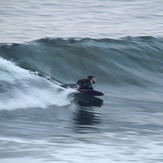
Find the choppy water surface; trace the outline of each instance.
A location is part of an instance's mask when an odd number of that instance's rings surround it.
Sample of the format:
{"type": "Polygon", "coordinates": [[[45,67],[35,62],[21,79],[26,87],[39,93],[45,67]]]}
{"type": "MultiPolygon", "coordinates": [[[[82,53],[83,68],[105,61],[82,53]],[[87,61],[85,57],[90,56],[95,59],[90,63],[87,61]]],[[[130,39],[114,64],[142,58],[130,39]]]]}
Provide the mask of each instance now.
{"type": "Polygon", "coordinates": [[[40,0],[36,1],[29,0],[29,1],[18,0],[8,1],[10,0],[4,1],[4,0],[0,2],[1,9],[0,10],[0,29],[1,33],[0,42],[15,42],[30,41],[36,39],[47,37],[66,37],[107,38],[117,38],[129,36],[162,36],[163,30],[163,25],[162,21],[163,11],[162,9],[163,5],[163,0],[147,0],[135,0],[131,1],[125,0],[118,1],[108,0],[92,0],[88,1],[84,0],[80,0],[76,1],[72,0],[67,1],[63,0],[61,1],[57,0],[53,2],[54,1],[49,0],[45,1],[40,0]]]}
{"type": "Polygon", "coordinates": [[[162,123],[163,119],[163,89],[163,56],[162,17],[163,13],[162,8],[163,5],[161,0],[153,1],[90,1],[86,3],[86,1],[34,1],[23,1],[1,1],[0,4],[0,79],[0,163],[8,163],[12,162],[17,163],[66,162],[79,163],[88,162],[97,163],[101,162],[108,163],[129,163],[133,162],[140,163],[163,163],[163,127],[162,123]],[[91,74],[95,75],[98,82],[94,85],[94,89],[104,92],[105,95],[100,97],[89,97],[78,94],[74,89],[64,89],[59,86],[60,83],[73,83],[81,78],[86,77],[91,74]]]}

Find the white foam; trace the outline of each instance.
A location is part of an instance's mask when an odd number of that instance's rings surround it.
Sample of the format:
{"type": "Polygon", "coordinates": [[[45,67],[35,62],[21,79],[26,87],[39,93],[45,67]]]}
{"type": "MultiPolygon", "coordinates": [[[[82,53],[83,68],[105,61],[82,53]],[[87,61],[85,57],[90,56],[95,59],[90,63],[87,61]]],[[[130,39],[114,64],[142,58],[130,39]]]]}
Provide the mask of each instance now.
{"type": "Polygon", "coordinates": [[[44,108],[50,105],[53,105],[62,106],[70,104],[71,100],[67,96],[74,91],[72,90],[66,90],[58,91],[59,87],[59,86],[45,79],[30,73],[30,72],[19,67],[13,63],[4,59],[0,58],[0,69],[2,76],[1,74],[0,82],[3,82],[8,84],[11,88],[5,88],[4,92],[0,94],[0,110],[7,109],[7,110],[11,110],[21,108],[41,107],[44,108]]]}
{"type": "Polygon", "coordinates": [[[70,101],[68,98],[69,93],[67,92],[57,93],[59,92],[51,92],[48,90],[41,90],[34,88],[32,89],[30,89],[29,92],[16,92],[16,93],[15,97],[6,100],[0,101],[0,107],[1,111],[3,109],[11,110],[21,108],[41,107],[44,108],[47,106],[51,105],[62,106],[67,105],[71,102],[70,101]]]}

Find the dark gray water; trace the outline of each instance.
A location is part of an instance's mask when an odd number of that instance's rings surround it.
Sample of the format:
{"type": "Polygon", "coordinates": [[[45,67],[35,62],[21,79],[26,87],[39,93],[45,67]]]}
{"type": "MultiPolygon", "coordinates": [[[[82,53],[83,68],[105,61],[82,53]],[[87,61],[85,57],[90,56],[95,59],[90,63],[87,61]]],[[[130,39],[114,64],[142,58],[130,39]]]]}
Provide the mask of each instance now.
{"type": "Polygon", "coordinates": [[[163,163],[163,127],[162,123],[163,119],[163,83],[163,25],[162,20],[163,12],[162,8],[163,4],[161,0],[151,1],[140,0],[129,1],[125,0],[119,1],[94,0],[88,1],[41,1],[18,1],[0,1],[0,163],[37,163],[46,162],[97,163],[101,162],[108,163],[129,163],[133,162],[140,163],[163,163]],[[87,97],[78,95],[76,91],[72,89],[64,89],[60,87],[58,82],[69,83],[73,83],[82,78],[93,73],[97,79],[97,83],[93,86],[97,90],[101,91],[106,95],[99,97],[87,97]]]}

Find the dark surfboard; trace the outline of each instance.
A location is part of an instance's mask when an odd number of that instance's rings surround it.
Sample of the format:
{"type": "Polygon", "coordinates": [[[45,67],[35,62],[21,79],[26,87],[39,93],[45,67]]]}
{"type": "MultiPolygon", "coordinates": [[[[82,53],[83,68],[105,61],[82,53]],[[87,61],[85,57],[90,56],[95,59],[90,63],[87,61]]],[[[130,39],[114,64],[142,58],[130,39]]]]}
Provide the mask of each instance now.
{"type": "Polygon", "coordinates": [[[101,92],[94,90],[78,90],[79,92],[87,95],[94,96],[102,96],[105,95],[101,92]]]}
{"type": "Polygon", "coordinates": [[[75,93],[74,96],[74,100],[79,106],[88,107],[92,106],[101,107],[103,104],[103,100],[97,97],[90,95],[92,96],[82,93],[75,93]]]}
{"type": "MultiPolygon", "coordinates": [[[[86,95],[95,96],[103,96],[104,94],[102,92],[94,90],[89,90],[81,89],[77,91],[79,92],[86,95]]],[[[75,84],[64,84],[59,86],[62,86],[60,87],[66,88],[70,88],[77,89],[77,85],[75,84]]]]}

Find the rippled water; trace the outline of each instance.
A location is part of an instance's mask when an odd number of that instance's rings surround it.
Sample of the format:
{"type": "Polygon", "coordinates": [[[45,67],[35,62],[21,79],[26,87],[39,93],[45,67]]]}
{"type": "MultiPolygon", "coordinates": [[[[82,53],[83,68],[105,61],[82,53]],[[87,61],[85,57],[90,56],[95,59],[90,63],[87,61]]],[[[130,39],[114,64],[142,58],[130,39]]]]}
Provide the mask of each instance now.
{"type": "Polygon", "coordinates": [[[12,0],[0,1],[0,163],[37,163],[46,162],[97,163],[101,162],[106,163],[163,163],[163,127],[162,123],[163,119],[163,93],[162,89],[163,69],[162,57],[163,47],[162,35],[163,31],[163,24],[162,20],[163,12],[163,1],[159,0],[132,0],[134,1],[123,0],[119,1],[107,0],[58,1],[42,0],[34,1],[12,0]],[[69,89],[65,90],[58,85],[58,82],[73,82],[90,74],[95,74],[97,79],[94,88],[103,92],[105,96],[94,98],[85,98],[76,95],[76,91],[69,89]]]}
{"type": "Polygon", "coordinates": [[[61,1],[57,0],[53,2],[49,0],[45,1],[40,0],[36,1],[32,1],[14,0],[12,2],[7,0],[8,1],[1,1],[0,4],[1,7],[0,12],[0,22],[1,24],[0,29],[1,33],[0,42],[19,42],[41,38],[48,37],[83,37],[104,38],[109,37],[116,38],[128,36],[138,36],[142,35],[153,36],[162,36],[163,30],[162,15],[163,17],[163,9],[162,11],[163,4],[162,0],[149,1],[145,0],[135,0],[131,1],[125,0],[118,1],[106,0],[95,0],[85,1],[87,0],[77,1],[72,0],[66,1],[65,0],[61,1]]]}

